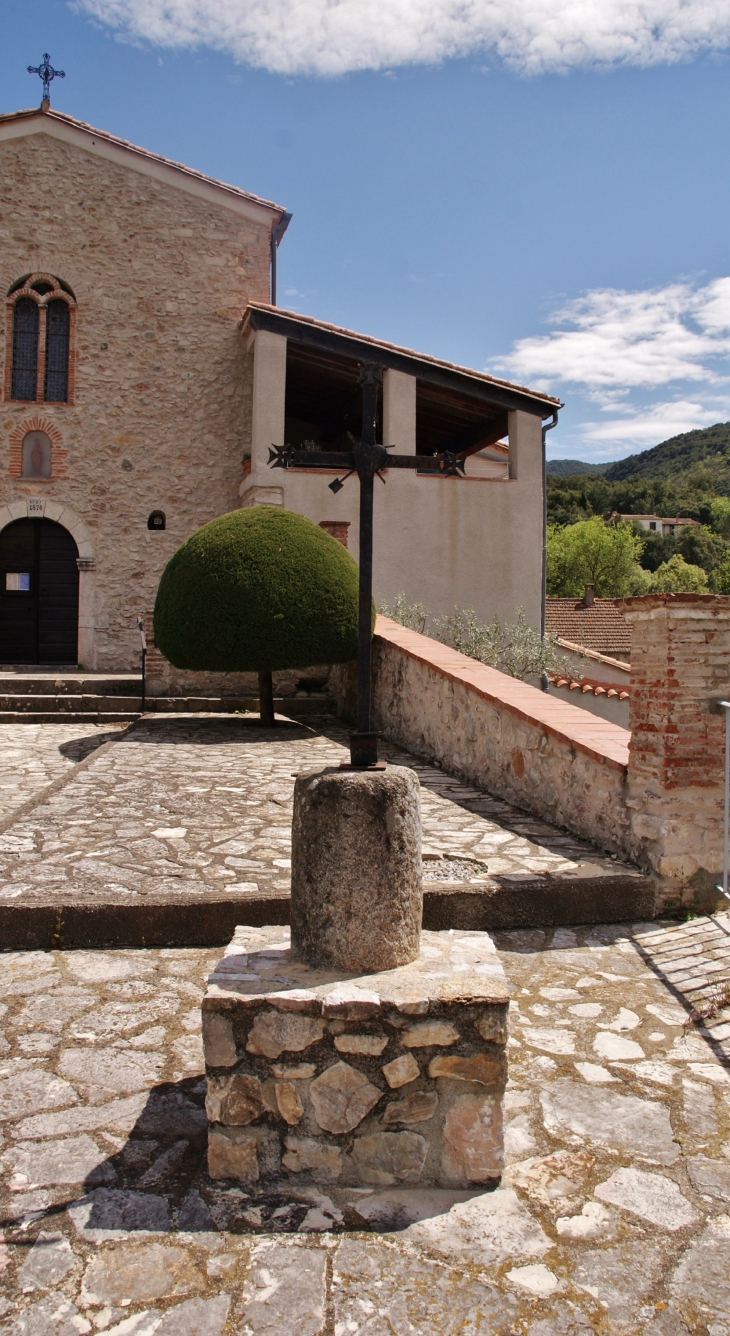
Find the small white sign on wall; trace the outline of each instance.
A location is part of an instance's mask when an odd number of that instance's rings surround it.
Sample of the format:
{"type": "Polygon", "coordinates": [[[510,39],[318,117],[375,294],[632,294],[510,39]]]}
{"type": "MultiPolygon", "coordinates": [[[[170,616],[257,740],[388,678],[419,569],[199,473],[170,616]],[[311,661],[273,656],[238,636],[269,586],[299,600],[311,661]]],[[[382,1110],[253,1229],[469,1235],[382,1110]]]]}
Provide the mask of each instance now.
{"type": "Polygon", "coordinates": [[[27,498],[27,517],[43,517],[45,512],[46,503],[43,498],[27,498]]]}

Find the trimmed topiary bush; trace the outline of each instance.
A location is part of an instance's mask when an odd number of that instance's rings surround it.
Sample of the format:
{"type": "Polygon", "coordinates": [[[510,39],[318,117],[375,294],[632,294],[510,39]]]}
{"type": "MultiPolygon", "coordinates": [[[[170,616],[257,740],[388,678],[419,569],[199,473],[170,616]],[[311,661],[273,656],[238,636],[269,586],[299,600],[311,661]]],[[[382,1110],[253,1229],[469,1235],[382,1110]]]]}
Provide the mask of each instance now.
{"type": "Polygon", "coordinates": [[[155,645],[178,668],[269,673],[275,670],[348,661],[357,655],[358,566],[343,546],[307,517],[276,507],[262,506],[238,510],[217,518],[193,533],[171,558],[161,577],[154,612],[155,645]]]}

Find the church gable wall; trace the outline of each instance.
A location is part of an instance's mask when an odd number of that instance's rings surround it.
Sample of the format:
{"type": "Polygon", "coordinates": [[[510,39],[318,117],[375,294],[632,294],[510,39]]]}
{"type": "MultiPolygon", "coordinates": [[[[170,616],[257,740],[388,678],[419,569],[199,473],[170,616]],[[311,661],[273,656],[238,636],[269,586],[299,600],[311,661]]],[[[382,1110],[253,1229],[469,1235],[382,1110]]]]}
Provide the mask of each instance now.
{"type": "MultiPolygon", "coordinates": [[[[66,505],[85,521],[93,538],[96,565],[95,666],[105,671],[139,666],[139,644],[135,619],[152,606],[162,568],[177,547],[200,524],[239,505],[242,456],[250,441],[251,370],[237,326],[248,300],[268,300],[269,224],[97,157],[43,133],[0,142],[0,298],[26,273],[57,274],[72,288],[77,302],[74,403],[0,402],[0,492],[8,504],[33,497],[66,505]],[[25,430],[33,430],[42,417],[53,442],[50,479],[18,477],[19,448],[25,430]],[[155,509],[165,512],[166,529],[148,531],[147,518],[155,509]]],[[[0,346],[0,386],[5,384],[6,345],[0,346]]]]}

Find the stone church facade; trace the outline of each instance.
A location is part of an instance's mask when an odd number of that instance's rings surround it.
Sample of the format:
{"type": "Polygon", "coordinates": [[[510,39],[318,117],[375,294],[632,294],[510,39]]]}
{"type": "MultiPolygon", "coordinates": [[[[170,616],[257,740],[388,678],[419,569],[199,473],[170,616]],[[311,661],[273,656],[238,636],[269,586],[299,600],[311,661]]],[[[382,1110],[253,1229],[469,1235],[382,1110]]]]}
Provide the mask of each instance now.
{"type": "MultiPolygon", "coordinates": [[[[79,662],[85,669],[120,671],[139,666],[137,619],[152,608],[162,569],[181,542],[202,523],[244,504],[282,503],[320,520],[351,520],[351,549],[357,550],[355,486],[337,503],[321,477],[306,472],[297,478],[266,473],[264,447],[296,422],[301,433],[304,413],[323,415],[304,404],[308,379],[331,404],[327,375],[346,385],[362,348],[355,335],[338,340],[323,371],[316,343],[324,338],[296,320],[267,326],[270,297],[271,236],[289,220],[282,207],[153,154],[50,109],[0,116],[0,292],[5,303],[5,336],[0,347],[0,662],[79,662]],[[77,616],[77,655],[54,626],[77,616]]],[[[371,339],[365,353],[385,361],[383,418],[398,447],[415,449],[417,382],[432,395],[423,421],[430,430],[435,394],[444,400],[442,434],[467,422],[471,394],[483,429],[471,481],[413,477],[400,522],[395,487],[390,487],[386,560],[394,560],[395,585],[376,564],[376,596],[392,596],[399,588],[434,605],[421,574],[435,564],[443,568],[435,604],[465,603],[506,613],[522,602],[533,622],[540,609],[541,424],[558,402],[431,359],[406,358],[371,339]],[[417,538],[419,488],[442,489],[437,503],[425,502],[423,538],[417,538]],[[485,522],[485,483],[503,490],[491,524],[485,522]],[[446,527],[443,552],[428,550],[435,521],[446,527]],[[475,570],[485,590],[507,588],[506,598],[480,595],[475,570]],[[445,504],[444,487],[464,487],[445,504]]]]}

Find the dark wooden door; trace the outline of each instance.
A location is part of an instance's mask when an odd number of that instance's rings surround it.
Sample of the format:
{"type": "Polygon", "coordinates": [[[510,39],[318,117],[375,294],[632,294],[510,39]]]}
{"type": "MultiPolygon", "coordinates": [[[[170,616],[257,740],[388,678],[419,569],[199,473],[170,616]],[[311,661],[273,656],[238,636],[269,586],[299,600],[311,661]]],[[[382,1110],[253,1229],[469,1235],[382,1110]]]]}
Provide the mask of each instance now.
{"type": "Polygon", "coordinates": [[[0,663],[76,665],[78,656],[78,588],[77,547],[70,533],[59,524],[45,519],[21,519],[5,527],[0,534],[0,663]]]}

